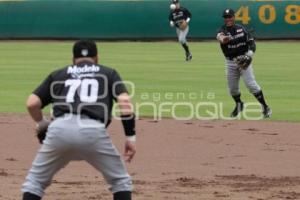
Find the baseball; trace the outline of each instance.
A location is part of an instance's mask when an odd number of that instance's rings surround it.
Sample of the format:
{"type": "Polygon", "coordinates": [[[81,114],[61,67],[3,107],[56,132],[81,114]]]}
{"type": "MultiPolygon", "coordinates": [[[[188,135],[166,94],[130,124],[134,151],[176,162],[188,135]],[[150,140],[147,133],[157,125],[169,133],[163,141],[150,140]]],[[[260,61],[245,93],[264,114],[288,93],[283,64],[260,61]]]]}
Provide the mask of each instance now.
{"type": "Polygon", "coordinates": [[[173,10],[177,7],[176,6],[175,4],[171,4],[170,7],[171,10],[173,10]]]}

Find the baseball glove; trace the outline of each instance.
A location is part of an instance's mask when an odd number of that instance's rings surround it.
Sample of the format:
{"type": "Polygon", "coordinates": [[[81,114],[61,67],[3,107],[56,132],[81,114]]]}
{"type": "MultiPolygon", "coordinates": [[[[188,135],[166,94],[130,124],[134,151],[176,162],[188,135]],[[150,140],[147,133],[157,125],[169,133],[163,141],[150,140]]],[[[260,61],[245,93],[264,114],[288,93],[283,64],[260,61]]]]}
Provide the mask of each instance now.
{"type": "Polygon", "coordinates": [[[43,118],[40,122],[38,122],[36,129],[36,136],[40,144],[43,144],[44,139],[46,138],[46,134],[48,129],[48,127],[51,122],[51,121],[44,117],[43,118]]]}
{"type": "Polygon", "coordinates": [[[181,30],[185,30],[186,29],[188,24],[186,24],[188,23],[184,20],[180,22],[179,25],[179,29],[181,30]]]}
{"type": "Polygon", "coordinates": [[[36,131],[36,136],[40,144],[43,144],[43,142],[46,137],[46,135],[48,127],[44,127],[46,128],[37,128],[36,131]]]}
{"type": "Polygon", "coordinates": [[[239,55],[241,56],[237,56],[234,60],[234,61],[237,65],[239,67],[244,70],[246,70],[248,68],[252,61],[252,58],[250,56],[246,55],[239,55]]]}

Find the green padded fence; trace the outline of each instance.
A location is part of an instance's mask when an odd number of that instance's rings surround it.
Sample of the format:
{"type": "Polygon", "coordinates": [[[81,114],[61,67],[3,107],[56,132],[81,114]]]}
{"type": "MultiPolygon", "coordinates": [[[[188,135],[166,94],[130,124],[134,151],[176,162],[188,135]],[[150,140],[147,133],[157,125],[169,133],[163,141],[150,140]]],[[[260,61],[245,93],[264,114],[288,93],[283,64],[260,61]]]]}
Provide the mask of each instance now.
{"type": "MultiPolygon", "coordinates": [[[[111,39],[127,38],[130,39],[141,39],[170,38],[174,37],[174,30],[169,25],[168,18],[170,0],[134,0],[130,1],[122,0],[97,0],[71,0],[42,0],[6,1],[0,0],[0,38],[60,38],[64,39],[73,38],[88,38],[111,39]]],[[[181,5],[188,8],[193,15],[190,26],[189,38],[215,38],[217,29],[222,25],[223,21],[221,14],[224,9],[230,7],[237,11],[237,21],[245,25],[254,33],[257,38],[300,38],[300,1],[292,0],[288,1],[280,0],[275,1],[249,0],[229,0],[225,1],[219,0],[181,0],[181,5]]]]}

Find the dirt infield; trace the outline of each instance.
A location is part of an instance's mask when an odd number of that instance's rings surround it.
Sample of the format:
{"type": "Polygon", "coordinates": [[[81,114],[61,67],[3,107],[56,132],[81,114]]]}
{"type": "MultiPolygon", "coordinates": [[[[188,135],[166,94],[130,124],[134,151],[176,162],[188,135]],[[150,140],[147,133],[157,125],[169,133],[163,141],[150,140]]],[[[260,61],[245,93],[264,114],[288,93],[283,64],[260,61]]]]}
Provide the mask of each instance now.
{"type": "MultiPolygon", "coordinates": [[[[149,119],[140,119],[138,123],[138,152],[133,163],[127,165],[130,173],[134,180],[134,200],[207,200],[211,199],[222,200],[232,200],[236,199],[243,200],[300,199],[300,123],[276,122],[263,121],[259,122],[253,121],[177,121],[171,120],[153,121],[149,119]]],[[[39,145],[34,137],[34,124],[27,116],[5,115],[1,114],[0,119],[1,140],[0,151],[0,200],[17,200],[21,199],[20,187],[31,164],[39,145]]],[[[53,183],[46,191],[45,200],[112,200],[111,195],[108,191],[101,175],[85,162],[73,162],[59,172],[54,178],[53,183]]],[[[114,121],[109,130],[112,138],[118,148],[123,152],[123,142],[124,138],[120,122],[114,121]]]]}

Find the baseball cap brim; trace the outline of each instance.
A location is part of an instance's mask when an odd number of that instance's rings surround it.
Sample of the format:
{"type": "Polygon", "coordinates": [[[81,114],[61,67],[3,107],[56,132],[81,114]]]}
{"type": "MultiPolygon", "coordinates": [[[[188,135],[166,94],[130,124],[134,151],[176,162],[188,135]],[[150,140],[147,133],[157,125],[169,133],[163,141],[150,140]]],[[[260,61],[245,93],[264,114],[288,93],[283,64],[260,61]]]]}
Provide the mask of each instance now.
{"type": "Polygon", "coordinates": [[[230,14],[225,14],[227,15],[223,15],[223,18],[234,17],[234,15],[230,14]]]}

